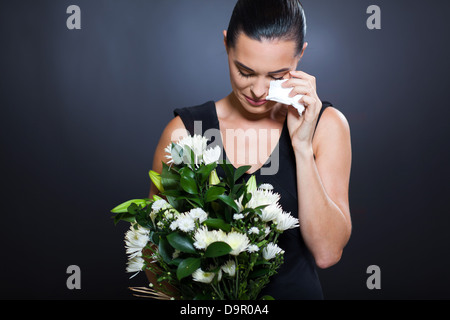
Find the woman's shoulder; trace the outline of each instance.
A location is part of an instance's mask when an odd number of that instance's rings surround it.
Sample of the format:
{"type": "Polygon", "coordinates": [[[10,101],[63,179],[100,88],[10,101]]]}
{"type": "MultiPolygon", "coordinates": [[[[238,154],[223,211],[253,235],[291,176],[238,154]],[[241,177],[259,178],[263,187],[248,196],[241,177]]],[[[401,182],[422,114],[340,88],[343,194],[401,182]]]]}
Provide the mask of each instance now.
{"type": "MultiPolygon", "coordinates": [[[[213,101],[208,101],[202,104],[182,108],[178,108],[173,111],[175,117],[181,120],[185,128],[191,135],[196,134],[202,134],[205,130],[218,127],[218,123],[215,102],[213,101]]],[[[179,123],[177,119],[174,123],[179,123]]]]}
{"type": "Polygon", "coordinates": [[[323,108],[321,116],[317,124],[315,133],[314,135],[313,144],[316,144],[314,149],[318,149],[320,145],[325,145],[329,143],[334,145],[338,141],[348,140],[350,137],[350,127],[347,119],[343,113],[336,107],[330,104],[323,108]]]}
{"type": "Polygon", "coordinates": [[[214,101],[208,101],[202,104],[190,106],[179,108],[174,109],[173,113],[175,117],[180,116],[181,118],[186,117],[192,118],[193,119],[202,118],[206,116],[212,116],[215,112],[215,105],[214,101]]]}

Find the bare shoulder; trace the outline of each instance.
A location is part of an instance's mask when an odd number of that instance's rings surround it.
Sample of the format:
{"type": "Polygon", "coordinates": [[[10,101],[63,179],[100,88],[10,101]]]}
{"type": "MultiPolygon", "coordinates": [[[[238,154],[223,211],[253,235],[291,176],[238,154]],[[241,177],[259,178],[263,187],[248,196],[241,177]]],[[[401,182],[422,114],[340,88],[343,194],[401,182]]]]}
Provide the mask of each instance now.
{"type": "Polygon", "coordinates": [[[319,121],[313,141],[315,153],[316,155],[320,154],[322,147],[331,144],[335,145],[338,144],[345,144],[349,143],[350,139],[350,127],[347,119],[342,112],[334,107],[327,107],[324,111],[319,121]]]}
{"type": "Polygon", "coordinates": [[[165,149],[172,141],[175,142],[184,137],[188,135],[188,132],[185,127],[183,122],[179,116],[177,116],[169,121],[161,134],[160,138],[154,153],[153,166],[153,170],[157,172],[161,172],[162,165],[160,161],[165,161],[165,149]]]}
{"type": "Polygon", "coordinates": [[[188,135],[188,133],[180,116],[176,116],[168,122],[161,135],[160,142],[161,143],[168,144],[173,141],[176,141],[188,135]]]}

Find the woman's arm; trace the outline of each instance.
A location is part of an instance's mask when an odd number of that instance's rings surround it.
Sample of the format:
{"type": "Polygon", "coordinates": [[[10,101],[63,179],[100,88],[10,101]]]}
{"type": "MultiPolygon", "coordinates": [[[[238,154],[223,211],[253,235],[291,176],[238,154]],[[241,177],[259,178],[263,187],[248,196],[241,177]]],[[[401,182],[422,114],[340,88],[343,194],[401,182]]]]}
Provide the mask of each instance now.
{"type": "Polygon", "coordinates": [[[319,268],[327,268],[335,264],[340,260],[343,250],[349,239],[351,232],[351,223],[348,194],[351,166],[351,143],[349,126],[345,117],[335,108],[329,107],[323,113],[315,134],[313,144],[300,145],[294,148],[296,159],[299,212],[299,222],[301,231],[306,244],[313,255],[319,268]],[[314,161],[313,145],[316,151],[316,158],[314,161]]]}
{"type": "MultiPolygon", "coordinates": [[[[164,150],[171,142],[176,142],[177,140],[187,136],[188,133],[180,117],[178,116],[170,121],[165,128],[162,133],[154,153],[153,161],[152,170],[158,173],[162,173],[162,162],[166,162],[167,159],[165,157],[166,154],[164,150]]],[[[149,197],[150,198],[159,192],[155,185],[151,182],[149,197]]]]}

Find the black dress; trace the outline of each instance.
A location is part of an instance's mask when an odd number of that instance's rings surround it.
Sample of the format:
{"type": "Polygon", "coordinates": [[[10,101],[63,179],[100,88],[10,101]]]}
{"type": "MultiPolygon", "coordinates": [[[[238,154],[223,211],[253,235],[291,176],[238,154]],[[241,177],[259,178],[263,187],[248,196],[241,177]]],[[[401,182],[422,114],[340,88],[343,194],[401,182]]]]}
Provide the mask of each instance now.
{"type": "MultiPolygon", "coordinates": [[[[277,300],[304,300],[309,299],[318,300],[323,299],[322,288],[316,270],[315,260],[307,248],[301,235],[299,228],[283,231],[279,239],[278,245],[285,251],[283,264],[278,271],[272,278],[268,286],[263,289],[262,295],[270,295],[277,300]]],[[[253,173],[258,185],[262,183],[270,183],[274,188],[274,192],[279,193],[281,197],[279,202],[284,211],[291,213],[294,217],[298,218],[298,205],[295,157],[287,126],[287,121],[285,120],[280,139],[273,153],[278,152],[279,158],[279,165],[277,173],[268,175],[261,174],[261,169],[271,167],[270,158],[260,169],[253,173]]],[[[209,129],[220,130],[216,109],[214,101],[209,101],[204,104],[196,106],[177,109],[174,110],[174,116],[179,115],[190,134],[203,134],[209,129]],[[201,131],[199,122],[194,126],[194,121],[201,121],[201,131]]],[[[220,137],[215,143],[222,147],[222,159],[228,159],[220,137]]],[[[319,115],[319,119],[325,109],[332,104],[322,101],[323,106],[319,115]]],[[[219,165],[217,172],[219,176],[225,176],[219,165]]],[[[246,180],[251,176],[246,173],[242,178],[246,180]]]]}

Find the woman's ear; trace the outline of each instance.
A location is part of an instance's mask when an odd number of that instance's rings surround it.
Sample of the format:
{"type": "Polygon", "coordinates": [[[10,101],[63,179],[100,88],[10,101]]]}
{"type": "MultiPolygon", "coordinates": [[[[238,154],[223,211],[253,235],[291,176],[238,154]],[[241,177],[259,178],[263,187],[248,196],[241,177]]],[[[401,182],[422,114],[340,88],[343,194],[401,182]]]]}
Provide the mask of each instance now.
{"type": "Polygon", "coordinates": [[[307,48],[308,44],[306,41],[304,44],[301,52],[298,59],[299,59],[299,62],[302,57],[304,53],[306,48],[307,48]]]}
{"type": "Polygon", "coordinates": [[[224,45],[226,49],[227,53],[228,53],[227,38],[227,30],[223,30],[224,41],[224,45]]]}

